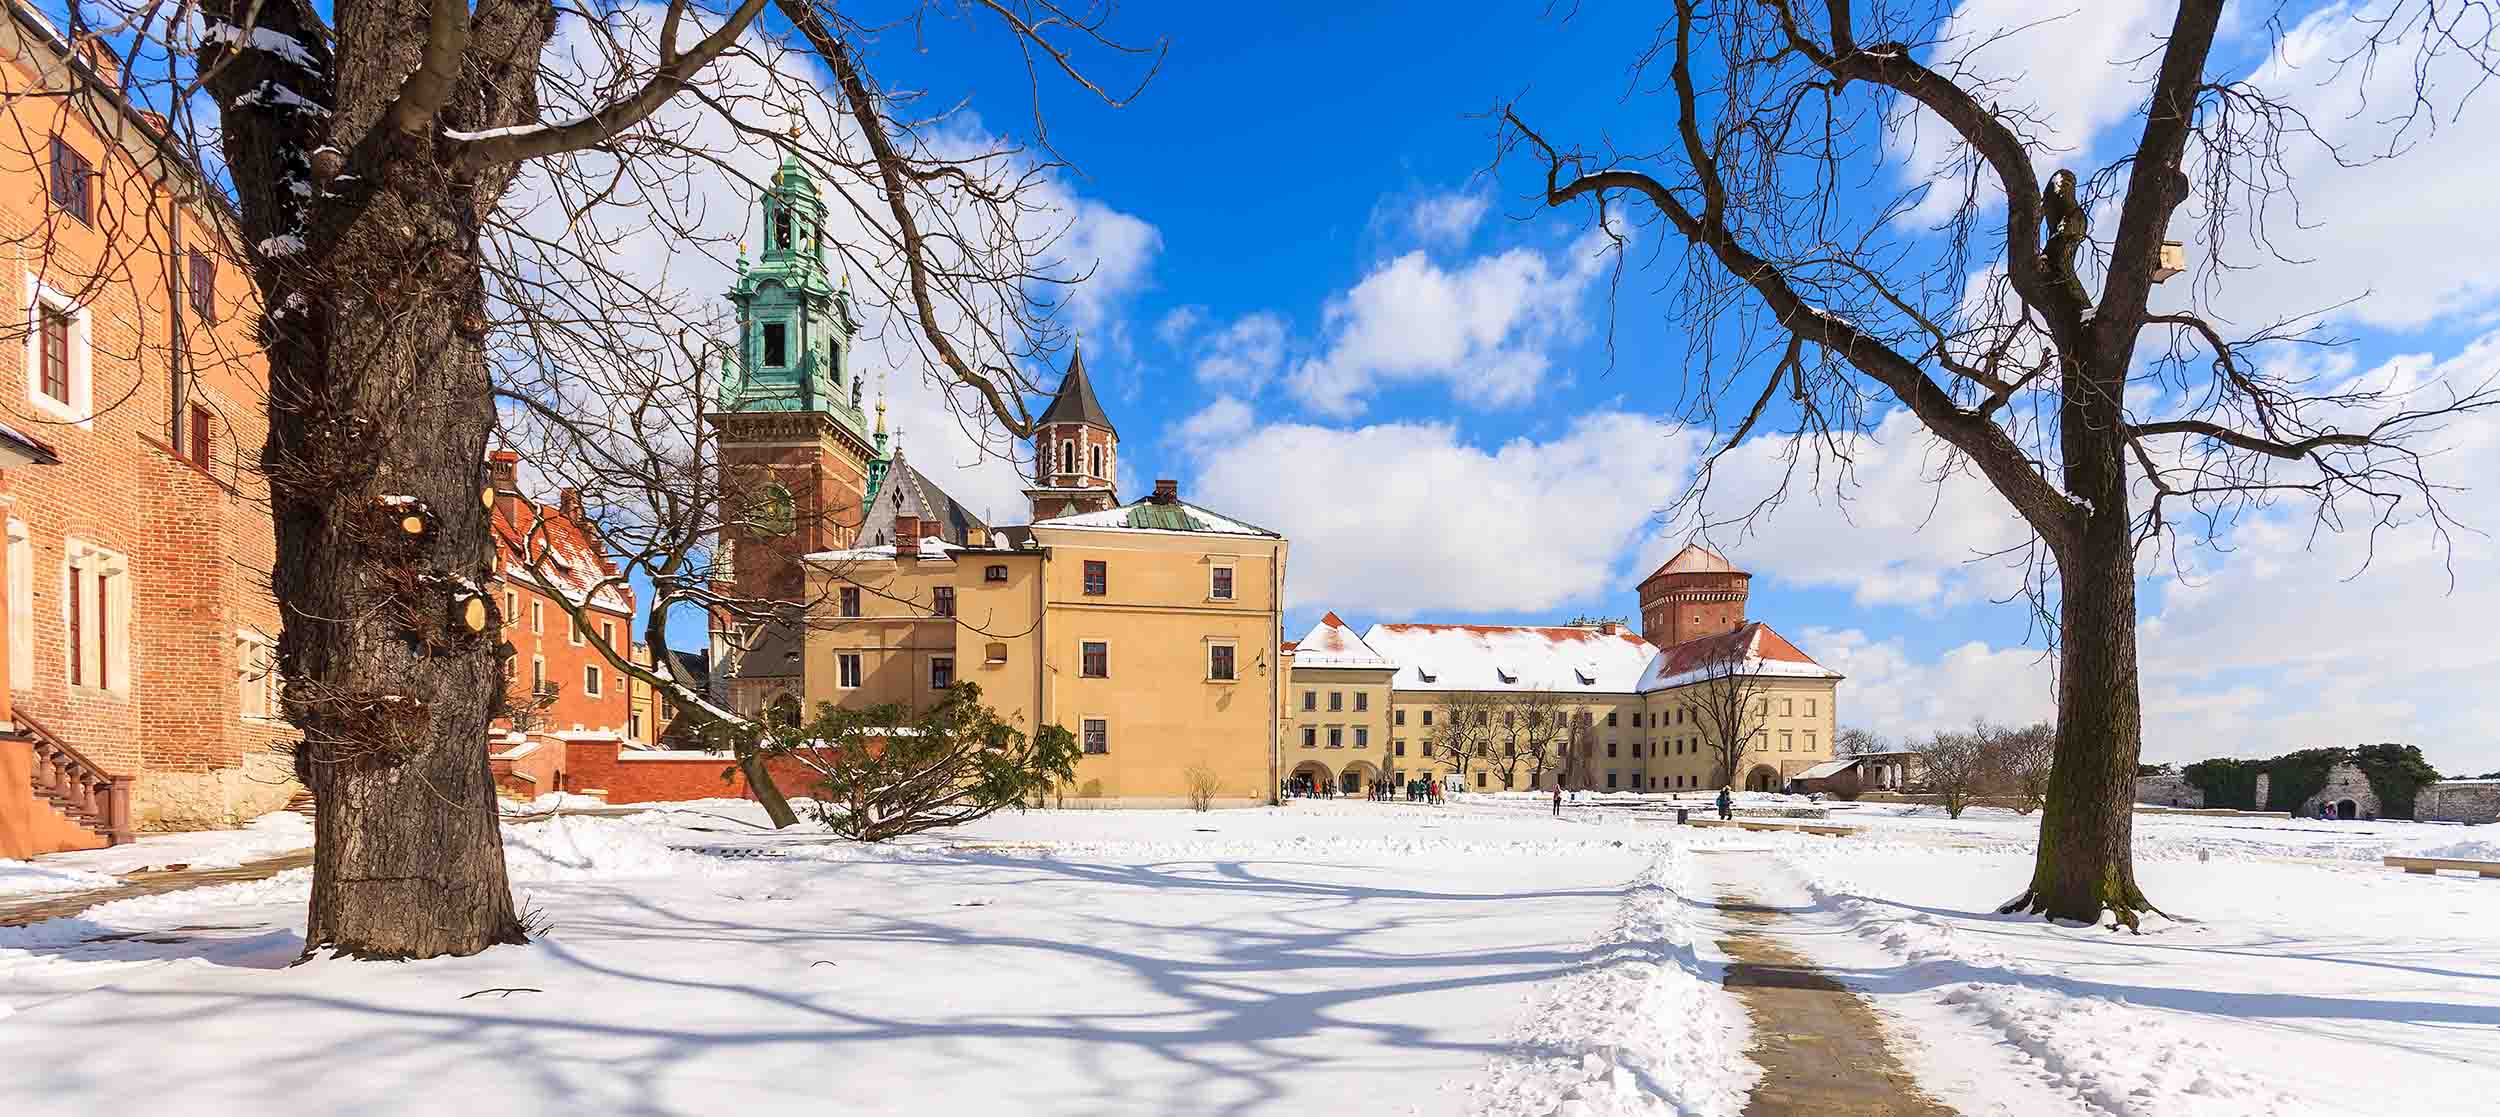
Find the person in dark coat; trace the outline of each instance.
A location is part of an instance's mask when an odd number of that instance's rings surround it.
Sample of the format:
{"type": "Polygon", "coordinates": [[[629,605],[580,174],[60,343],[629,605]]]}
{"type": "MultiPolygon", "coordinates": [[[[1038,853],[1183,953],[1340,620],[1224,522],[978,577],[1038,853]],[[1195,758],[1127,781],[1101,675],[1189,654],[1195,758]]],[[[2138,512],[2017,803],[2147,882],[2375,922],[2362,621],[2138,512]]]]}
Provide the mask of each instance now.
{"type": "Polygon", "coordinates": [[[1718,794],[1716,804],[1720,820],[1728,820],[1732,818],[1732,797],[1731,790],[1723,785],[1718,794]]]}

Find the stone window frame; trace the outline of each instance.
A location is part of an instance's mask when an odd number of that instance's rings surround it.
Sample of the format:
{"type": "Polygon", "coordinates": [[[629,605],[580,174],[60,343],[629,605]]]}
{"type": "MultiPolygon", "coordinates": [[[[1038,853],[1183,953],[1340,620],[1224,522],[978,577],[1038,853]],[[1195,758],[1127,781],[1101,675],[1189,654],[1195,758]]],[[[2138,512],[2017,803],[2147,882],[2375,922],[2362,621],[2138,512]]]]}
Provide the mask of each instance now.
{"type": "Polygon", "coordinates": [[[33,588],[34,564],[31,541],[31,529],[23,520],[12,517],[7,520],[8,601],[10,612],[8,633],[10,686],[24,687],[32,683],[34,669],[33,588]]]}
{"type": "Polygon", "coordinates": [[[93,429],[92,317],[89,308],[79,304],[73,297],[44,283],[38,275],[30,271],[26,275],[25,331],[26,335],[25,392],[29,407],[40,415],[84,429],[93,429]],[[42,315],[46,308],[68,318],[66,400],[53,397],[42,389],[42,315]]]}
{"type": "Polygon", "coordinates": [[[277,669],[275,639],[255,629],[245,629],[236,631],[237,675],[240,717],[247,722],[271,722],[284,720],[281,700],[282,680],[277,669]]]}
{"type": "Polygon", "coordinates": [[[127,697],[131,690],[132,658],[131,628],[133,588],[129,556],[77,536],[65,540],[63,566],[64,580],[79,579],[76,607],[82,612],[77,625],[67,624],[66,612],[72,605],[69,594],[62,601],[66,635],[76,635],[64,661],[65,676],[76,680],[72,684],[75,690],[127,697]],[[96,656],[90,668],[85,646],[91,638],[96,642],[96,656]],[[102,600],[96,600],[90,587],[102,585],[102,600]]]}
{"type": "Polygon", "coordinates": [[[1080,743],[1081,755],[1108,755],[1108,719],[1104,717],[1085,717],[1080,719],[1080,743]]]}
{"type": "Polygon", "coordinates": [[[1205,640],[1205,653],[1203,657],[1207,674],[1206,681],[1210,683],[1236,683],[1240,681],[1240,666],[1238,654],[1238,640],[1227,637],[1221,638],[1211,637],[1205,640]],[[1225,674],[1217,674],[1217,662],[1219,649],[1223,652],[1225,674]]]}
{"type": "Polygon", "coordinates": [[[835,654],[836,684],[838,689],[855,690],[863,687],[865,678],[864,655],[859,652],[839,652],[835,654]]]}
{"type": "Polygon", "coordinates": [[[584,663],[583,692],[586,697],[601,697],[605,696],[603,671],[598,663],[584,663]]]}
{"type": "Polygon", "coordinates": [[[1108,640],[1094,639],[1090,640],[1080,639],[1079,678],[1109,678],[1110,643],[1108,640]],[[1101,648],[1101,670],[1097,672],[1090,670],[1090,648],[1101,648]]]}

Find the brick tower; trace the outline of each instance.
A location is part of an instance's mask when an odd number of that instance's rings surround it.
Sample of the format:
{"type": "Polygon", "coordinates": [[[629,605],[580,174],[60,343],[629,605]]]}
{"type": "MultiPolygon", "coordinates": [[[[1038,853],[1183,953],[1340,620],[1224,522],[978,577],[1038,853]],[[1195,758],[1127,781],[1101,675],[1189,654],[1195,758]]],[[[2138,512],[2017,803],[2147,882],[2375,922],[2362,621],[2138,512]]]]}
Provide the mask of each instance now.
{"type": "Polygon", "coordinates": [[[1079,344],[1052,403],[1037,420],[1035,435],[1035,487],[1024,490],[1031,503],[1032,519],[1036,521],[1116,506],[1117,433],[1090,385],[1079,344]]]}
{"type": "Polygon", "coordinates": [[[728,294],[740,322],[737,344],[721,373],[716,410],[707,417],[717,430],[724,491],[722,553],[728,565],[721,578],[740,597],[799,603],[805,595],[802,555],[851,545],[861,522],[872,462],[880,456],[860,406],[861,384],[846,367],[856,330],[847,284],[833,285],[824,262],[821,234],[824,207],[817,186],[797,159],[785,157],[762,200],[765,249],[752,267],[741,252],[738,280],[728,294]]]}
{"type": "Polygon", "coordinates": [[[1734,631],[1745,623],[1750,576],[1717,553],[1696,543],[1690,543],[1639,585],[1643,637],[1661,649],[1693,639],[1734,631]]]}

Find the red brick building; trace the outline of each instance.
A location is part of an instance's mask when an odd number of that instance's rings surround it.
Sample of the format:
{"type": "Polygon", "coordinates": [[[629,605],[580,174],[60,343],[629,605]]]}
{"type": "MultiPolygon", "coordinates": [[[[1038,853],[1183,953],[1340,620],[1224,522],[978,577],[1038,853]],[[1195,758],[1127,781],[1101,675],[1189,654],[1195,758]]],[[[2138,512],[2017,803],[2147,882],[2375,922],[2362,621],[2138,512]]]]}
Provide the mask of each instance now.
{"type": "MultiPolygon", "coordinates": [[[[573,490],[563,490],[555,506],[540,505],[520,493],[517,476],[520,456],[508,450],[489,454],[489,473],[498,495],[492,525],[498,550],[500,578],[494,587],[504,615],[504,639],[513,646],[511,700],[526,729],[628,733],[631,688],[601,649],[601,645],[631,656],[636,595],[589,529],[573,490]],[[568,603],[582,606],[578,619],[568,603]]],[[[512,730],[515,720],[509,716],[497,722],[498,730],[512,730]]]]}
{"type": "Polygon", "coordinates": [[[98,813],[62,801],[96,785],[125,788],[127,824],[147,829],[229,825],[282,805],[297,791],[269,665],[279,615],[266,587],[274,546],[264,487],[254,469],[265,431],[264,366],[251,332],[259,310],[218,191],[162,142],[162,122],[114,93],[119,67],[109,49],[92,42],[78,48],[34,10],[14,3],[0,23],[0,87],[11,125],[0,130],[0,234],[16,249],[0,281],[13,291],[0,351],[0,421],[46,448],[57,464],[9,465],[0,475],[0,506],[6,516],[6,639],[11,738],[36,753],[37,771],[0,790],[13,806],[87,813],[86,829],[111,828],[98,813]]]}

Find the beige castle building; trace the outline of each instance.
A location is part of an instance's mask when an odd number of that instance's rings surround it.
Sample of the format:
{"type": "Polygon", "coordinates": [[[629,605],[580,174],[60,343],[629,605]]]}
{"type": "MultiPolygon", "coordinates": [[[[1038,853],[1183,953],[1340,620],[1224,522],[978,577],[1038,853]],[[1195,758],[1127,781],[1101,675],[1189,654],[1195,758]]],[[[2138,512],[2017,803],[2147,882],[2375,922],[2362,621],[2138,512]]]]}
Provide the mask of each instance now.
{"type": "Polygon", "coordinates": [[[1333,611],[1291,648],[1282,766],[1294,784],[1360,794],[1384,776],[1395,786],[1427,772],[1479,790],[1550,788],[1565,776],[1559,762],[1540,775],[1530,762],[1509,763],[1503,752],[1529,718],[1579,725],[1567,786],[1598,790],[1669,792],[1718,788],[1723,779],[1750,790],[1776,790],[1832,754],[1838,673],[1823,667],[1766,624],[1744,619],[1750,577],[1713,551],[1690,544],[1641,584],[1643,633],[1612,622],[1559,626],[1377,624],[1358,637],[1333,611]],[[1743,699],[1745,748],[1732,773],[1724,774],[1703,707],[1730,696],[1743,699]],[[1483,718],[1486,731],[1452,733],[1452,719],[1483,718]],[[1454,741],[1466,741],[1466,763],[1448,753],[1454,741]]]}
{"type": "Polygon", "coordinates": [[[975,682],[985,703],[1023,727],[1060,724],[1076,735],[1083,751],[1075,778],[1058,799],[1065,806],[1179,806],[1202,786],[1218,805],[1249,805],[1273,800],[1284,672],[1278,653],[1281,596],[1289,544],[1280,534],[1186,503],[1174,481],[1160,481],[1145,499],[1120,504],[1112,483],[1118,437],[1088,382],[1079,354],[1038,426],[1030,524],[997,528],[946,519],[952,500],[900,461],[884,477],[855,546],[808,554],[804,668],[805,703],[857,709],[892,702],[926,707],[948,687],[975,682]]]}

